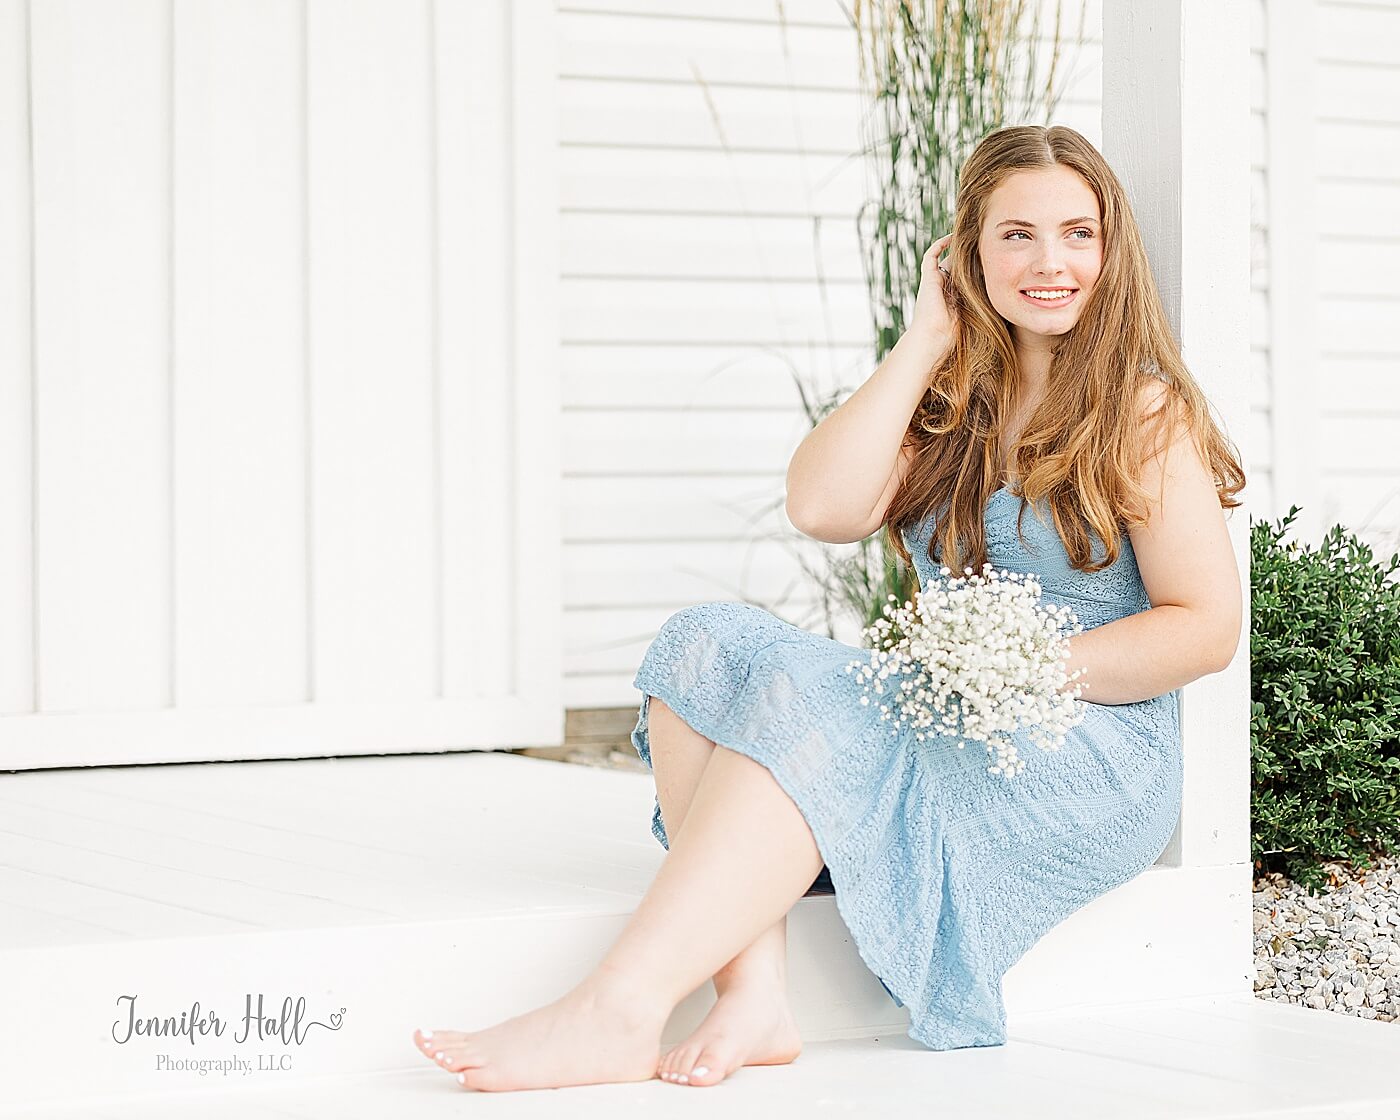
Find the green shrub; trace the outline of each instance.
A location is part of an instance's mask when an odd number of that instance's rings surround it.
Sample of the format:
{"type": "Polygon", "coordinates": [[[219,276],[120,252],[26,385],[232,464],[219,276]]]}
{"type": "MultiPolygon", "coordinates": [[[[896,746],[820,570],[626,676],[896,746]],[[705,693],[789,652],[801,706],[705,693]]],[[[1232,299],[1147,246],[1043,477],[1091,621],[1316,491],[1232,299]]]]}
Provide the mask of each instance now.
{"type": "Polygon", "coordinates": [[[1400,846],[1400,585],[1387,579],[1400,565],[1400,554],[1393,555],[1386,570],[1373,561],[1370,548],[1336,524],[1317,550],[1281,539],[1300,508],[1294,505],[1277,526],[1251,521],[1251,654],[1252,858],[1258,871],[1279,871],[1310,890],[1325,884],[1324,861],[1346,861],[1361,869],[1370,868],[1372,855],[1393,855],[1400,846]]]}

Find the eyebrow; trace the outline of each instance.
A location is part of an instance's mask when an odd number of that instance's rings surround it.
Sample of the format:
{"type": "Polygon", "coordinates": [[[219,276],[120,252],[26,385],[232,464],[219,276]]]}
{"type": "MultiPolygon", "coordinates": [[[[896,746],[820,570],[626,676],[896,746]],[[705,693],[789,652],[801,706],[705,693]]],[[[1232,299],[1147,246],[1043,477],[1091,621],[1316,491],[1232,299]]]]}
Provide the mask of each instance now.
{"type": "MultiPolygon", "coordinates": [[[[1061,227],[1087,223],[1098,225],[1098,220],[1090,216],[1083,216],[1069,219],[1061,223],[1061,227]]],[[[999,223],[994,228],[1000,229],[1005,226],[1012,225],[1023,226],[1034,229],[1035,225],[1027,220],[1011,218],[999,223]]]]}

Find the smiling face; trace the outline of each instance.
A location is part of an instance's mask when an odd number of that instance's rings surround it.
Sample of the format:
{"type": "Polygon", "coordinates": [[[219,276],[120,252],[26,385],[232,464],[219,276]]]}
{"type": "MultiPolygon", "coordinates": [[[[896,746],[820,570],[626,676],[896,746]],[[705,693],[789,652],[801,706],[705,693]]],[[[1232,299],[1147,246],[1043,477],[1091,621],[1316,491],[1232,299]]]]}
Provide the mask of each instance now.
{"type": "Polygon", "coordinates": [[[989,197],[979,241],[979,252],[989,301],[1010,324],[1017,351],[1046,351],[1054,338],[1072,328],[1101,271],[1103,241],[1097,196],[1081,176],[1070,167],[1058,164],[1050,167],[1014,172],[989,197]],[[1070,295],[1052,299],[1026,294],[1026,290],[1071,290],[1070,295]]]}

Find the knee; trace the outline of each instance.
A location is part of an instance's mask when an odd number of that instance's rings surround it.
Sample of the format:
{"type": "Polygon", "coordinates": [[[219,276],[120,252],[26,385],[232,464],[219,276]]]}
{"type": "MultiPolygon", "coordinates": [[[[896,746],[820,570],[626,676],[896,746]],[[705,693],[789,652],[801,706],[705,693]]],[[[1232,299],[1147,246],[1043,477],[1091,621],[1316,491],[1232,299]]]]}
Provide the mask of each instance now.
{"type": "Polygon", "coordinates": [[[722,625],[735,619],[755,620],[760,614],[765,616],[769,613],[752,604],[736,601],[708,601],[681,608],[668,617],[662,627],[663,631],[669,630],[690,633],[697,631],[713,631],[722,625]]]}
{"type": "Polygon", "coordinates": [[[665,621],[662,626],[662,631],[671,630],[689,630],[704,625],[714,606],[710,603],[699,603],[682,608],[672,613],[665,621]]]}

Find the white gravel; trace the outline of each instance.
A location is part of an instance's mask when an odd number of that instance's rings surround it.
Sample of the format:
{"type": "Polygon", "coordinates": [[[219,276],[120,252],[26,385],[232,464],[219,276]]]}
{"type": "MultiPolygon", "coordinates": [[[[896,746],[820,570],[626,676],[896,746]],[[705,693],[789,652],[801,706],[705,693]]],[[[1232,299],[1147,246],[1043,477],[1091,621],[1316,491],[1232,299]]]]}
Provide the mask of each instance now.
{"type": "Polygon", "coordinates": [[[1394,1021],[1400,1014],[1400,860],[1376,859],[1374,867],[1362,873],[1345,864],[1325,864],[1332,884],[1315,895],[1278,874],[1255,877],[1253,899],[1256,996],[1375,1020],[1394,1021]]]}

